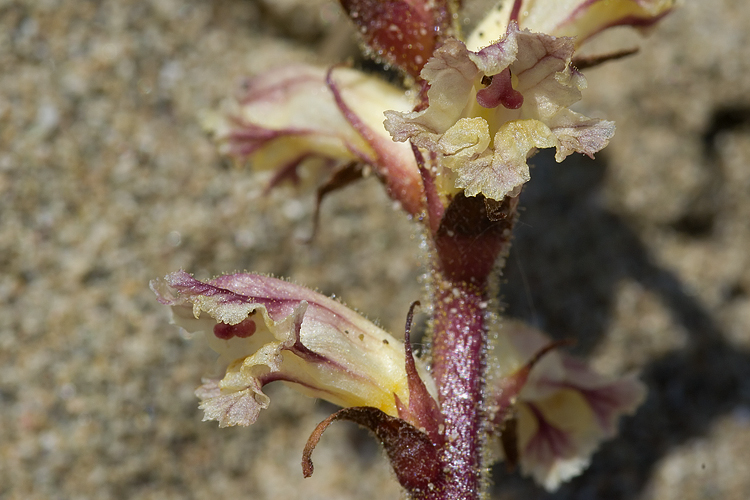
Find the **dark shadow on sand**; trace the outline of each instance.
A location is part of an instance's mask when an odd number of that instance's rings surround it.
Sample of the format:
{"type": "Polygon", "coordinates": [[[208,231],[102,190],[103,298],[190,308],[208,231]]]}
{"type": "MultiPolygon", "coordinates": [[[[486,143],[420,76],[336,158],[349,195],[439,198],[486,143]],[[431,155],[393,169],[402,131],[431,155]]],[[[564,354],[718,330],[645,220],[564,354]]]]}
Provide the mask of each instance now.
{"type": "MultiPolygon", "coordinates": [[[[556,338],[577,338],[576,352],[585,356],[602,340],[612,313],[615,288],[622,279],[634,280],[659,297],[674,318],[689,334],[688,345],[651,361],[642,371],[642,380],[648,385],[649,397],[635,416],[623,420],[619,437],[604,444],[595,456],[588,471],[553,494],[546,493],[530,481],[505,472],[502,463],[494,468],[492,498],[555,499],[633,499],[641,495],[658,461],[677,445],[706,434],[714,420],[738,407],[750,405],[750,353],[738,350],[727,343],[720,328],[703,305],[687,292],[679,277],[653,263],[648,250],[622,218],[603,207],[601,192],[606,166],[600,159],[570,158],[562,165],[556,165],[549,154],[535,157],[532,179],[522,195],[523,212],[515,233],[514,247],[506,269],[507,283],[501,288],[508,315],[526,320],[556,338]]],[[[710,237],[710,233],[686,234],[691,237],[710,237]]]]}

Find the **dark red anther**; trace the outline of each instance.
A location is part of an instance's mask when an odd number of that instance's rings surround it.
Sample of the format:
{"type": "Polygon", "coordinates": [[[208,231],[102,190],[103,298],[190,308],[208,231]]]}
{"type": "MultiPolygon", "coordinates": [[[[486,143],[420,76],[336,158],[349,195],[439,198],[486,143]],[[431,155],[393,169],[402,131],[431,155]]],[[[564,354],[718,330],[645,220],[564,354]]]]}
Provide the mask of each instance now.
{"type": "Polygon", "coordinates": [[[234,337],[245,338],[249,337],[255,333],[257,327],[254,321],[249,317],[238,324],[234,325],[230,325],[223,323],[217,323],[214,327],[214,334],[218,339],[228,340],[234,337]]]}

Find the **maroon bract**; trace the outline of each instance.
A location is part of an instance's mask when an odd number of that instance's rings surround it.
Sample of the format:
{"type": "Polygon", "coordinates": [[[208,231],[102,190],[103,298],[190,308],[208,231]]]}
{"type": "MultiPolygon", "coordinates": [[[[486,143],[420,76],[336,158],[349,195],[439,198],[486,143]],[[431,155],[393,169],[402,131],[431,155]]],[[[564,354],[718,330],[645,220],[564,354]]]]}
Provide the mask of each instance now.
{"type": "Polygon", "coordinates": [[[414,78],[418,78],[424,65],[444,39],[453,34],[453,11],[452,0],[339,0],[352,20],[359,28],[365,42],[375,57],[402,70],[414,78]]]}

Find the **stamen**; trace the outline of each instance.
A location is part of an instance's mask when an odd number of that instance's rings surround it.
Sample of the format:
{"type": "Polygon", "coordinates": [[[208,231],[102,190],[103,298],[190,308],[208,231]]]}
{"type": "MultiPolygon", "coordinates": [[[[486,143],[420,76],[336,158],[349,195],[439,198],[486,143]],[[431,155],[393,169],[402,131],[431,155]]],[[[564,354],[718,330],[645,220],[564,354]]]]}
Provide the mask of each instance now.
{"type": "Polygon", "coordinates": [[[223,323],[218,323],[213,327],[214,334],[218,339],[228,340],[234,337],[247,338],[253,335],[257,329],[255,322],[249,317],[240,323],[235,325],[230,325],[223,323]]]}

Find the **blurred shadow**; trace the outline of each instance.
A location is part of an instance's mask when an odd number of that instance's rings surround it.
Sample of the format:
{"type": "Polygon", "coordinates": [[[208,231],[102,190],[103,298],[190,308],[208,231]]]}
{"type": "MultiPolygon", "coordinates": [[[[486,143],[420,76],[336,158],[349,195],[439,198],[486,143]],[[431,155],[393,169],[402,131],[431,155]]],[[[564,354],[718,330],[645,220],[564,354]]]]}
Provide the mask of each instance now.
{"type": "Polygon", "coordinates": [[[492,498],[557,499],[633,499],[642,493],[656,464],[671,448],[692,438],[704,435],[717,417],[743,405],[750,405],[750,353],[738,350],[726,342],[719,327],[704,306],[688,293],[677,276],[653,263],[647,249],[622,218],[606,210],[601,201],[601,191],[606,165],[583,158],[572,158],[557,166],[550,155],[536,157],[532,178],[522,196],[523,211],[515,233],[514,247],[506,268],[507,281],[501,289],[507,313],[531,323],[556,338],[576,338],[578,343],[574,350],[583,356],[593,349],[607,330],[617,284],[625,278],[635,281],[659,296],[674,318],[689,334],[688,346],[653,360],[642,370],[642,379],[649,387],[648,399],[635,416],[624,420],[620,436],[604,444],[594,458],[588,471],[553,494],[547,494],[530,481],[504,472],[502,465],[495,468],[492,498]]]}

